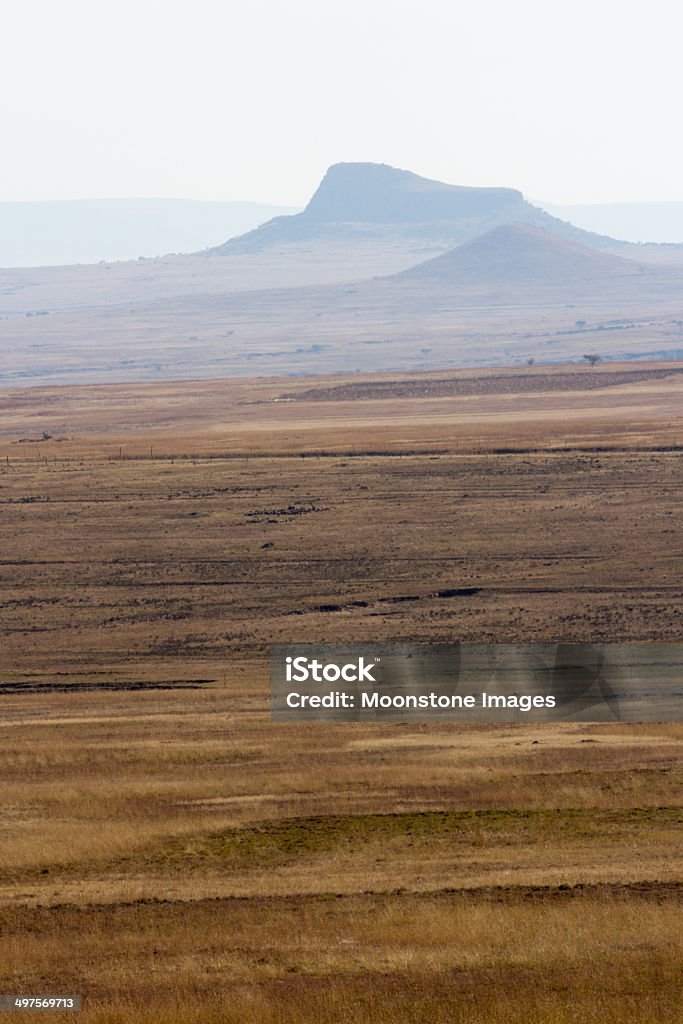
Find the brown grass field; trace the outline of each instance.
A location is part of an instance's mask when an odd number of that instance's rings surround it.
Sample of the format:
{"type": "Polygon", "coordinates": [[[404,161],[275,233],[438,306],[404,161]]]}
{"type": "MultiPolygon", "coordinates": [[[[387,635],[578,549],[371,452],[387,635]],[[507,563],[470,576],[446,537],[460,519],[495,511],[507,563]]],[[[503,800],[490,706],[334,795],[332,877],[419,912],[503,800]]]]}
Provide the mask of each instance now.
{"type": "Polygon", "coordinates": [[[580,1024],[682,1021],[681,927],[682,724],[561,724],[524,726],[273,724],[269,712],[268,655],[272,642],[335,640],[681,640],[681,476],[683,380],[679,364],[632,364],[362,377],[349,389],[349,377],[35,389],[0,393],[0,504],[2,508],[0,694],[0,993],[83,995],[82,1024],[347,1024],[580,1024]],[[476,588],[466,597],[439,596],[458,587],[476,588]]]}

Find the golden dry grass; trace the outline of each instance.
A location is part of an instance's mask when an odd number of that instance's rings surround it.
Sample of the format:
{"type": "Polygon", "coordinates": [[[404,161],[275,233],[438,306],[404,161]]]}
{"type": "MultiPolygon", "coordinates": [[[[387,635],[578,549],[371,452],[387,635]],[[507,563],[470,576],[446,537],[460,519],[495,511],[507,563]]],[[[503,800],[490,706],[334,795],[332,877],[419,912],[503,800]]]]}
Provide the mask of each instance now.
{"type": "Polygon", "coordinates": [[[87,1022],[287,1022],[384,1022],[462,1021],[499,1024],[514,1021],[665,1022],[679,1020],[680,979],[675,968],[681,956],[680,895],[664,904],[648,894],[589,893],[419,897],[391,895],[330,899],[207,901],[29,911],[17,908],[1,912],[5,982],[12,990],[38,991],[59,977],[62,991],[79,991],[85,997],[85,1012],[78,1018],[87,1022]]]}
{"type": "Polygon", "coordinates": [[[0,415],[5,429],[34,430],[44,407],[79,425],[70,441],[3,446],[11,460],[0,477],[3,518],[0,758],[0,991],[80,991],[86,998],[83,1024],[238,1024],[467,1022],[473,1024],[670,1022],[680,1019],[681,724],[503,726],[314,724],[296,727],[272,724],[268,709],[267,652],[274,640],[411,639],[640,639],[680,637],[680,443],[674,385],[660,381],[613,394],[587,393],[577,402],[583,416],[564,422],[565,397],[525,395],[494,411],[491,398],[457,399],[407,403],[271,403],[273,381],[240,393],[214,387],[185,406],[195,433],[173,428],[178,405],[108,389],[50,392],[50,403],[7,397],[0,415]],[[479,588],[465,600],[438,596],[455,583],[479,588]],[[119,442],[141,456],[153,446],[153,458],[118,459],[119,442]],[[121,432],[127,401],[138,432],[121,432]],[[216,410],[230,393],[236,399],[221,422],[216,410]]]}
{"type": "Polygon", "coordinates": [[[272,725],[267,710],[249,711],[229,688],[183,692],[52,694],[6,698],[0,764],[3,780],[2,895],[8,899],[20,884],[24,899],[53,902],[86,894],[98,899],[177,895],[187,886],[202,895],[379,891],[408,884],[418,890],[497,884],[572,884],[585,880],[629,881],[676,878],[679,865],[682,726],[565,725],[517,727],[272,725]]]}

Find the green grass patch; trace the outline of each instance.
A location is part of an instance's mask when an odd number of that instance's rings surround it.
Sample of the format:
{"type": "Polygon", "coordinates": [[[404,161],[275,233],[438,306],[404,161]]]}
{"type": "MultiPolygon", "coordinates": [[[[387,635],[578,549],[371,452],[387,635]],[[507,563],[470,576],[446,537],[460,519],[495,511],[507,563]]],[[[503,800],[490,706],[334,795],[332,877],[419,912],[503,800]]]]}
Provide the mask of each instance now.
{"type": "Polygon", "coordinates": [[[467,811],[435,811],[386,814],[330,815],[270,821],[239,829],[232,829],[169,840],[142,855],[142,861],[191,869],[211,866],[238,871],[289,865],[305,858],[334,853],[355,854],[370,850],[397,850],[403,847],[483,847],[491,845],[526,845],[551,839],[625,839],[663,828],[668,829],[683,824],[683,810],[675,806],[616,810],[532,810],[500,809],[467,811]]]}

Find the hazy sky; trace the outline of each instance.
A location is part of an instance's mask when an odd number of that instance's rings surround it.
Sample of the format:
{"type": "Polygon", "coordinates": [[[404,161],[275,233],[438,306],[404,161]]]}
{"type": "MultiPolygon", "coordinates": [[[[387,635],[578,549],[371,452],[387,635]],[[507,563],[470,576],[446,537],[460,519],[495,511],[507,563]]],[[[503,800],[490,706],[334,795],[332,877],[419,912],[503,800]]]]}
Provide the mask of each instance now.
{"type": "Polygon", "coordinates": [[[683,134],[680,128],[683,87],[683,2],[674,0],[284,0],[6,0],[0,40],[0,200],[157,196],[304,204],[329,164],[343,159],[385,162],[454,183],[516,186],[532,198],[566,203],[641,200],[683,200],[683,134]]]}

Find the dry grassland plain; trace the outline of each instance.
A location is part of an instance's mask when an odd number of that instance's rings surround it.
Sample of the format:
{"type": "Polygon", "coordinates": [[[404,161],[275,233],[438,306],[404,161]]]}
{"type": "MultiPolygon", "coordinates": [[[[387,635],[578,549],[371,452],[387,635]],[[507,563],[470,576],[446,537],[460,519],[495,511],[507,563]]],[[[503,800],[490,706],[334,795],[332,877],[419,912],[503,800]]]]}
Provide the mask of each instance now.
{"type": "Polygon", "coordinates": [[[0,677],[0,992],[83,994],[82,1024],[261,1024],[333,1024],[669,1022],[681,1020],[681,822],[683,724],[561,724],[530,726],[273,724],[269,713],[268,656],[272,642],[321,641],[681,640],[681,477],[683,382],[679,364],[632,364],[372,377],[281,380],[33,389],[0,393],[1,618],[0,677]]]}

